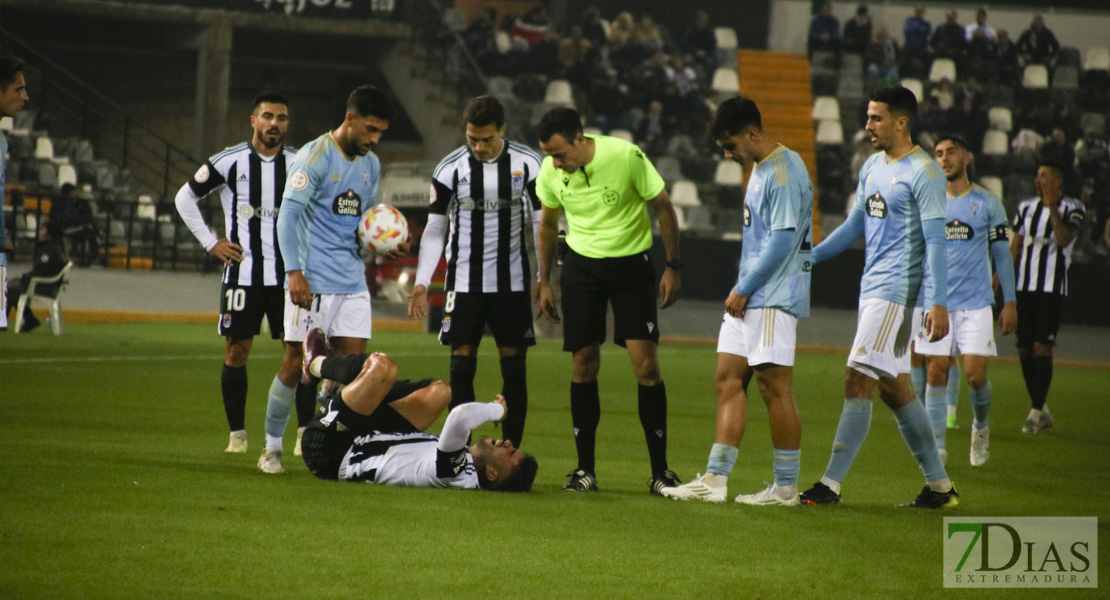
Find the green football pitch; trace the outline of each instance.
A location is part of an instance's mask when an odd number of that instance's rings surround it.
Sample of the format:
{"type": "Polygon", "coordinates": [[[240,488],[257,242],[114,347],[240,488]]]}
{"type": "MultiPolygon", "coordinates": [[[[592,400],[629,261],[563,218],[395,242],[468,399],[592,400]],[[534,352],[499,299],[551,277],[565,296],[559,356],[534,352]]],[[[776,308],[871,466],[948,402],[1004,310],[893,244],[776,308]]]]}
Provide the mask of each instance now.
{"type": "MultiPolygon", "coordinates": [[[[292,453],[293,422],[286,437],[286,475],[264,475],[254,466],[262,446],[266,391],[280,361],[279,344],[259,337],[249,367],[249,453],[225,455],[227,436],[219,389],[223,347],[212,326],[171,324],[69,325],[64,335],[0,335],[0,598],[246,598],[822,598],[911,598],[1106,597],[1106,583],[1096,590],[962,590],[943,588],[943,516],[1096,516],[1103,543],[1110,520],[1110,371],[1057,367],[1050,400],[1057,427],[1037,436],[1019,433],[1028,403],[1017,364],[994,364],[991,459],[975,470],[967,462],[971,414],[964,388],[959,429],[949,431],[950,474],[963,498],[958,510],[942,513],[895,507],[914,498],[924,483],[888,409],[876,404],[870,434],[844,485],[841,506],[773,508],[682,503],[648,495],[648,459],[636,409],[636,387],[624,351],[607,344],[601,373],[602,417],[597,450],[600,493],[578,495],[559,491],[576,462],[568,406],[570,360],[555,342],[544,341],[529,353],[530,408],[523,447],[537,457],[541,468],[531,495],[393,488],[331,482],[315,479],[292,453]]],[[[669,397],[669,464],[685,481],[704,469],[713,434],[715,350],[712,346],[664,346],[659,349],[669,397]]],[[[801,487],[809,487],[824,471],[841,407],[844,356],[805,353],[796,360],[795,383],[803,427],[801,487]]],[[[730,483],[730,495],[757,492],[772,476],[768,418],[753,384],[747,432],[730,483]]],[[[394,355],[404,377],[448,377],[448,353],[428,334],[380,333],[371,348],[394,355]]],[[[478,397],[491,399],[501,386],[492,347],[479,360],[478,397]]],[[[1105,575],[1110,549],[1106,546],[1097,562],[1105,575]]],[[[478,434],[497,436],[488,426],[478,434]]]]}

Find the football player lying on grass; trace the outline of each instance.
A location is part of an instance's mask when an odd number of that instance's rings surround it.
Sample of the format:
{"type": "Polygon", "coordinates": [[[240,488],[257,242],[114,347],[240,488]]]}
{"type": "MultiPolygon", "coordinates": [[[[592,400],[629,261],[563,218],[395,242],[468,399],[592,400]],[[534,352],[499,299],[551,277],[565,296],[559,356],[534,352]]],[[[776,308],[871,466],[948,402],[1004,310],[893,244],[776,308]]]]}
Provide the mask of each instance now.
{"type": "Polygon", "coordinates": [[[442,381],[429,379],[416,382],[397,379],[398,365],[385,354],[377,353],[327,358],[325,334],[317,328],[309,333],[305,341],[305,378],[322,379],[345,385],[338,393],[332,393],[322,412],[307,426],[302,439],[302,455],[309,470],[319,478],[400,486],[480,489],[493,491],[526,492],[531,489],[538,467],[535,458],[514,448],[511,442],[483,437],[467,447],[470,432],[487,421],[500,425],[508,411],[501,395],[492,403],[468,403],[451,410],[439,436],[424,432],[446,409],[451,399],[450,387],[442,381]]]}

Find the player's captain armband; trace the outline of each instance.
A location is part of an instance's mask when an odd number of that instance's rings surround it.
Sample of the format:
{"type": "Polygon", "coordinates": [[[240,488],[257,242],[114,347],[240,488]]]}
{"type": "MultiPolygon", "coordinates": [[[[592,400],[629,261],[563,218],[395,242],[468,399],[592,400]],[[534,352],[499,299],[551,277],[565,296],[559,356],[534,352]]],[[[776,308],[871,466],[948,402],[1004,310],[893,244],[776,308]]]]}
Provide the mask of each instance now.
{"type": "Polygon", "coordinates": [[[437,449],[436,466],[436,477],[442,479],[448,479],[456,477],[466,468],[467,462],[466,457],[467,453],[465,448],[456,451],[446,452],[437,449]]]}
{"type": "Polygon", "coordinates": [[[308,177],[304,171],[298,170],[291,175],[290,180],[290,185],[293,190],[304,190],[308,183],[308,177]]]}
{"type": "Polygon", "coordinates": [[[990,229],[988,235],[988,242],[1003,241],[1007,241],[1010,239],[1009,228],[1005,225],[1000,225],[990,229]]]}
{"type": "Polygon", "coordinates": [[[203,164],[197,171],[194,176],[194,180],[198,183],[203,183],[207,181],[210,175],[209,168],[207,164],[203,164]]]}

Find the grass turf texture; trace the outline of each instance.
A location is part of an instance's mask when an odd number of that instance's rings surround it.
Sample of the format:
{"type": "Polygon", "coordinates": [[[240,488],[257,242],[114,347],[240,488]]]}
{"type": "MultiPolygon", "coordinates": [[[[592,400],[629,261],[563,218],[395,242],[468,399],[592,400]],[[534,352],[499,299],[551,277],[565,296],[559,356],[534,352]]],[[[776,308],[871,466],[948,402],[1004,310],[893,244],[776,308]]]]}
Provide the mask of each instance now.
{"type": "MultiPolygon", "coordinates": [[[[682,503],[648,495],[649,469],[628,359],[621,348],[604,346],[601,385],[603,415],[598,440],[599,494],[575,495],[558,490],[576,464],[568,407],[570,362],[557,343],[543,341],[529,353],[530,406],[524,448],[538,457],[540,468],[534,492],[527,495],[391,488],[318,481],[292,453],[293,422],[286,440],[286,475],[263,475],[254,466],[262,447],[266,391],[280,361],[278,342],[257,338],[249,368],[248,424],[250,449],[246,455],[225,455],[227,434],[218,385],[224,346],[208,325],[149,324],[71,325],[63,336],[3,334],[0,346],[0,598],[330,598],[621,597],[836,598],[1042,597],[1045,590],[949,590],[942,588],[942,516],[1098,516],[1103,540],[1110,520],[1110,436],[1107,432],[1106,370],[1057,368],[1050,400],[1058,427],[1037,437],[1019,433],[1028,403],[1017,365],[992,365],[993,396],[991,462],[975,470],[967,464],[971,410],[964,391],[958,430],[949,431],[950,473],[964,499],[958,511],[941,513],[894,507],[912,499],[924,484],[888,409],[877,403],[869,437],[845,483],[843,505],[792,509],[682,503]]],[[[670,463],[685,481],[704,469],[713,434],[715,353],[712,346],[665,346],[659,349],[670,400],[670,463]]],[[[843,356],[800,355],[794,373],[803,430],[801,488],[817,480],[825,467],[842,402],[843,356]]],[[[766,413],[753,384],[747,432],[730,483],[730,496],[758,491],[773,475],[766,413]]],[[[395,355],[404,377],[448,377],[448,354],[429,334],[382,333],[371,347],[395,355]]],[[[479,357],[478,398],[487,400],[500,390],[500,375],[491,346],[479,357]]],[[[1101,598],[1100,590],[1046,590],[1053,597],[1101,598]]],[[[1104,546],[1099,565],[1105,575],[1110,551],[1104,546]]],[[[498,435],[487,426],[478,434],[498,435]]]]}

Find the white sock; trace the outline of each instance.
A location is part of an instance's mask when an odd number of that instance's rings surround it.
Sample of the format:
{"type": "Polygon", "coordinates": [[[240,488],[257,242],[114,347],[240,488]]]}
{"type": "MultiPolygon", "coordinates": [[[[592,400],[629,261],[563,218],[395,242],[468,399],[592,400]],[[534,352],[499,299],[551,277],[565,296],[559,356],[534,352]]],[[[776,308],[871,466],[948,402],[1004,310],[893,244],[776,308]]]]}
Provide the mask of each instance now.
{"type": "Polygon", "coordinates": [[[274,452],[282,452],[282,444],[283,438],[272,436],[266,433],[265,453],[274,452]]]}
{"type": "Polygon", "coordinates": [[[707,473],[702,476],[702,481],[705,485],[718,488],[727,486],[728,477],[713,473],[707,473]]]}
{"type": "Polygon", "coordinates": [[[1031,409],[1029,415],[1027,416],[1027,420],[1039,421],[1042,411],[1035,409],[1031,409]]]}
{"type": "Polygon", "coordinates": [[[325,358],[324,356],[318,356],[310,363],[309,368],[309,373],[316,377],[321,377],[321,367],[322,363],[325,358]]]}
{"type": "Polygon", "coordinates": [[[952,489],[953,485],[948,477],[928,483],[928,487],[935,492],[945,493],[952,489]]]}
{"type": "Polygon", "coordinates": [[[826,476],[822,476],[820,482],[827,486],[830,490],[837,494],[841,493],[840,492],[840,482],[835,481],[831,479],[826,476]]]}
{"type": "Polygon", "coordinates": [[[240,434],[244,435],[246,434],[246,430],[245,429],[241,429],[241,430],[232,431],[230,432],[230,436],[235,436],[236,434],[240,434]]]}
{"type": "Polygon", "coordinates": [[[776,486],[776,497],[783,500],[788,500],[798,494],[797,485],[781,486],[776,486]]]}

